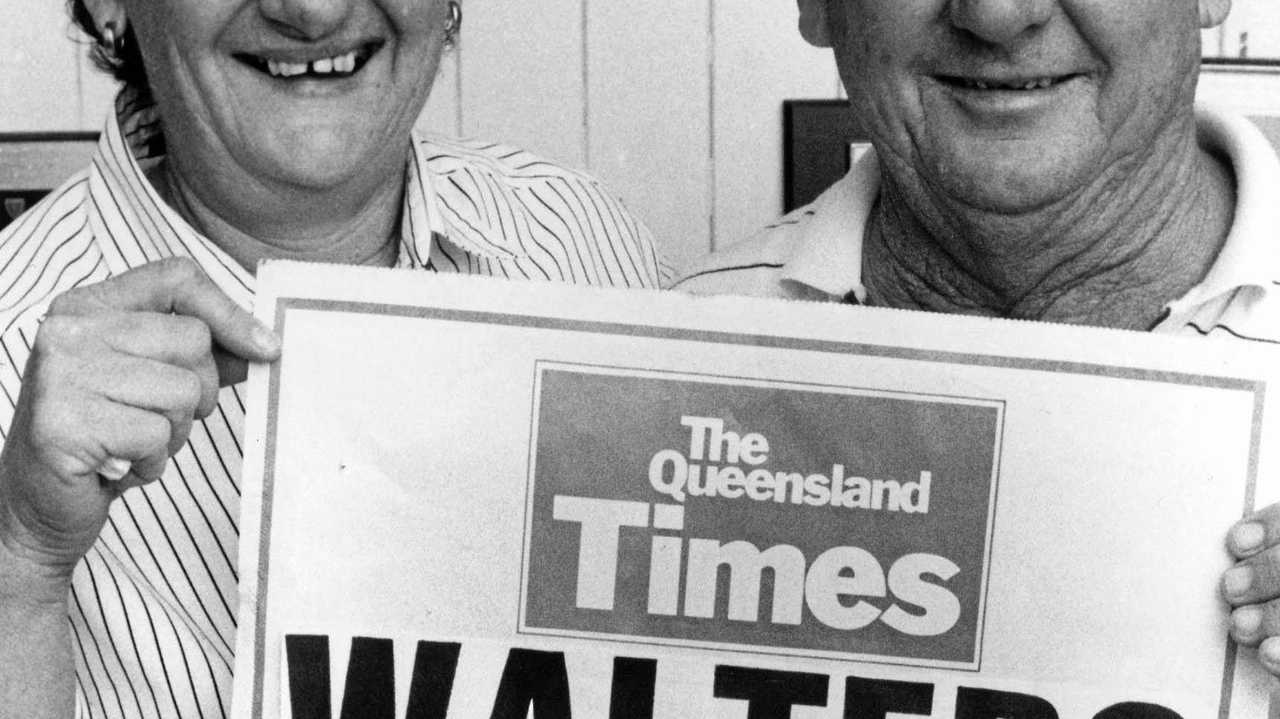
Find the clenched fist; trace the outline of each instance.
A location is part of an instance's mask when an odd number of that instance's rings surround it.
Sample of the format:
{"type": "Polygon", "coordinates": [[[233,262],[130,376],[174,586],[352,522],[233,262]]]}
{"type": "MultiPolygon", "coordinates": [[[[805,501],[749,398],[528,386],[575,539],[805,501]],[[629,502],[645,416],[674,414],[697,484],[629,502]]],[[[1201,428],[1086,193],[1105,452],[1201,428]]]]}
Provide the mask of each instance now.
{"type": "Polygon", "coordinates": [[[182,258],[152,263],[103,282],[68,292],[54,299],[36,337],[27,364],[15,413],[0,460],[0,548],[45,576],[69,580],[71,571],[96,540],[112,501],[124,490],[160,478],[169,458],[185,444],[194,421],[215,409],[219,387],[244,379],[246,362],[271,362],[279,356],[279,339],[220,291],[192,261],[182,258]],[[109,481],[99,474],[129,467],[121,481],[109,481]]]}

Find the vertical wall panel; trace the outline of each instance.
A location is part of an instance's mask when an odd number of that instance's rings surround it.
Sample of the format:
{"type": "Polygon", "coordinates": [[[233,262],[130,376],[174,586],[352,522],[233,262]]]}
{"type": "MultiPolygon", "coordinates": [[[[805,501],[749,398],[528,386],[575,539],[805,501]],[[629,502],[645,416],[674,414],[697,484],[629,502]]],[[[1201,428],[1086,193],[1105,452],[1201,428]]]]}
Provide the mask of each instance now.
{"type": "Polygon", "coordinates": [[[1196,97],[1198,101],[1212,104],[1216,107],[1248,115],[1259,115],[1280,116],[1280,74],[1268,72],[1234,72],[1212,69],[1202,72],[1196,97]]]}
{"type": "Polygon", "coordinates": [[[838,97],[838,81],[831,51],[812,48],[798,34],[796,3],[786,0],[765,2],[720,1],[715,4],[714,120],[715,246],[723,246],[746,237],[782,212],[782,104],[783,99],[838,97]]]}
{"type": "Polygon", "coordinates": [[[1225,31],[1225,26],[1221,26],[1201,31],[1202,54],[1205,56],[1219,56],[1224,55],[1227,51],[1225,31]]]}
{"type": "Polygon", "coordinates": [[[79,129],[80,88],[77,83],[77,57],[80,47],[70,40],[69,19],[63,3],[44,1],[32,2],[22,1],[7,5],[4,21],[0,23],[0,132],[31,131],[62,131],[79,129]]]}
{"type": "Polygon", "coordinates": [[[587,0],[588,154],[591,171],[607,183],[648,224],[668,262],[680,267],[710,249],[710,137],[708,92],[709,82],[709,0],[690,0],[674,3],[630,3],[613,0],[587,0]]]}
{"type": "Polygon", "coordinates": [[[583,109],[584,95],[582,17],[584,0],[540,0],[533,2],[505,0],[474,0],[464,3],[465,13],[463,49],[460,59],[462,71],[463,135],[507,141],[571,166],[582,166],[585,159],[583,109]]]}
{"type": "Polygon", "coordinates": [[[119,86],[111,76],[94,66],[84,50],[78,53],[78,69],[81,92],[79,106],[79,125],[78,129],[97,132],[101,131],[112,107],[119,86]]]}
{"type": "Polygon", "coordinates": [[[1236,0],[1223,27],[1225,50],[1223,54],[1229,57],[1272,58],[1280,57],[1280,15],[1276,8],[1276,0],[1236,0]]]}
{"type": "Polygon", "coordinates": [[[443,56],[424,110],[416,125],[419,130],[454,137],[462,134],[460,123],[460,102],[459,71],[461,56],[466,50],[460,45],[443,56]]]}

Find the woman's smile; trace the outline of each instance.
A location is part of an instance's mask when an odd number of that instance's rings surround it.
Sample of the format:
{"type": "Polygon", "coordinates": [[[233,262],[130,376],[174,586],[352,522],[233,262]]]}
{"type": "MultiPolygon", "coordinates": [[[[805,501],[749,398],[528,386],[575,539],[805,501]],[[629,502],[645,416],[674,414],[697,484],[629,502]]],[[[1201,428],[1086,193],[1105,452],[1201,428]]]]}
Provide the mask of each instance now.
{"type": "Polygon", "coordinates": [[[237,61],[273,78],[289,79],[309,79],[324,80],[348,78],[360,72],[371,58],[384,45],[380,40],[360,44],[347,50],[327,51],[323,48],[307,51],[264,51],[252,53],[236,53],[232,55],[237,61]]]}

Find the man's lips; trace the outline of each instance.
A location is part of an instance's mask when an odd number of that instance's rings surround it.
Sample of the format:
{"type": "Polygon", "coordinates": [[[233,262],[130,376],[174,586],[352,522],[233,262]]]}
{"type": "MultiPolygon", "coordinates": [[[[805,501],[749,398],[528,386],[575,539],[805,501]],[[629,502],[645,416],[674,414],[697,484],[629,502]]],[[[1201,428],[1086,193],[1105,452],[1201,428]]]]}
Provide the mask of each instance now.
{"type": "Polygon", "coordinates": [[[935,75],[934,78],[941,83],[958,89],[986,91],[1032,91],[1048,89],[1083,76],[1078,73],[1060,75],[1005,77],[964,76],[948,75],[935,75]]]}
{"type": "Polygon", "coordinates": [[[373,55],[383,46],[381,40],[362,44],[350,49],[324,49],[250,52],[233,53],[233,58],[245,65],[275,78],[339,79],[349,77],[359,72],[373,55]]]}

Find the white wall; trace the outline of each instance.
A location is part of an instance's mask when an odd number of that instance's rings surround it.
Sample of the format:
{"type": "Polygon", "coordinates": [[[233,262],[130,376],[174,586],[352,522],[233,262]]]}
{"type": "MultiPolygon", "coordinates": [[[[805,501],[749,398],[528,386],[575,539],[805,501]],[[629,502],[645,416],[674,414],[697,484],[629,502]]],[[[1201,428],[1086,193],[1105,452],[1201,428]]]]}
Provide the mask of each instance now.
{"type": "MultiPolygon", "coordinates": [[[[512,142],[600,176],[649,224],[669,258],[678,265],[723,243],[742,238],[782,211],[781,101],[790,98],[839,97],[839,83],[830,54],[806,46],[795,31],[796,5],[789,0],[691,0],[664,3],[609,0],[466,0],[462,42],[443,65],[420,126],[431,131],[512,142]]],[[[0,27],[0,132],[99,129],[111,96],[111,84],[87,65],[82,48],[73,42],[60,0],[26,2],[23,13],[0,27]]],[[[1201,96],[1252,114],[1280,114],[1280,73],[1205,72],[1201,96]]],[[[1249,19],[1242,10],[1222,32],[1206,34],[1206,44],[1226,44],[1249,19]]],[[[1272,35],[1255,31],[1249,47],[1254,51],[1272,35]]],[[[1237,9],[1255,7],[1278,0],[1238,0],[1237,9]]]]}
{"type": "Polygon", "coordinates": [[[621,3],[614,0],[541,0],[537,4],[473,0],[467,3],[463,39],[433,94],[422,126],[443,132],[511,141],[566,163],[587,168],[606,182],[650,225],[670,259],[679,264],[707,251],[717,242],[740,238],[781,212],[781,99],[793,97],[836,97],[840,87],[830,55],[805,45],[795,30],[795,8],[791,2],[735,2],[621,3]]]}

